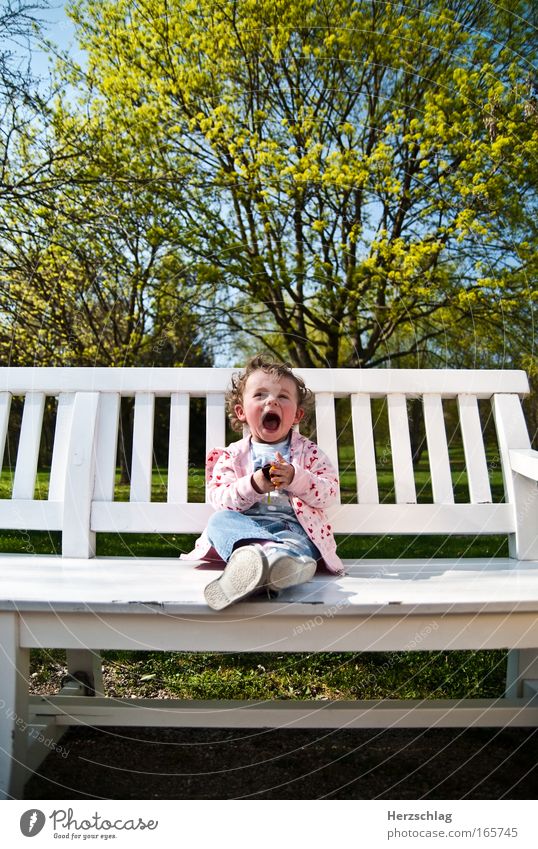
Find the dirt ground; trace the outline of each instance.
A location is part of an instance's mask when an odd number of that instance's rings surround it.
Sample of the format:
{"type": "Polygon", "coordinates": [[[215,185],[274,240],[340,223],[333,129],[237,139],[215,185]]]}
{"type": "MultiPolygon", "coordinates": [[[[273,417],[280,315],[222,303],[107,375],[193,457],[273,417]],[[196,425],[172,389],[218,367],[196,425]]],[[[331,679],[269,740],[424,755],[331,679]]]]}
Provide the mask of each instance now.
{"type": "Polygon", "coordinates": [[[311,731],[188,729],[72,728],[26,785],[25,799],[466,799],[534,799],[538,792],[538,729],[514,729],[363,730],[311,731]]]}

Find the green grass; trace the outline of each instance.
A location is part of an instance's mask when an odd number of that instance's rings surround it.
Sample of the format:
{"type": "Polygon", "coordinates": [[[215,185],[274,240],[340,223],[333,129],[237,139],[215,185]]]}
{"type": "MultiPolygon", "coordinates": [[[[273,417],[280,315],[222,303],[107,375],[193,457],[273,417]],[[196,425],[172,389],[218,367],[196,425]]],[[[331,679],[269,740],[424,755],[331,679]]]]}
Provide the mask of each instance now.
{"type": "MultiPolygon", "coordinates": [[[[107,693],[114,697],[173,697],[187,699],[308,699],[315,700],[338,699],[374,699],[495,698],[503,692],[507,656],[503,651],[401,652],[380,653],[246,654],[104,651],[103,658],[107,693]]],[[[36,689],[49,687],[52,678],[58,685],[64,672],[65,655],[62,651],[32,650],[32,680],[36,689]]]]}
{"type": "MultiPolygon", "coordinates": [[[[502,651],[284,654],[242,654],[147,652],[107,652],[103,653],[107,692],[115,696],[133,695],[190,698],[286,699],[451,698],[500,696],[503,691],[507,654],[502,651]]],[[[505,536],[471,537],[393,536],[375,537],[337,536],[340,556],[345,557],[503,556],[508,552],[505,536]]],[[[173,557],[191,549],[196,535],[99,534],[96,551],[100,555],[162,556],[173,557]]],[[[61,545],[60,533],[0,531],[0,550],[13,552],[60,553],[61,545]]],[[[65,668],[65,652],[53,650],[34,650],[32,654],[32,678],[35,688],[57,688],[65,668]]],[[[343,501],[355,501],[355,472],[347,466],[352,461],[345,451],[340,463],[343,501]]],[[[462,457],[452,461],[456,500],[467,500],[467,484],[462,457]]],[[[415,475],[419,500],[431,500],[427,458],[421,461],[415,475]]],[[[390,463],[379,472],[380,501],[394,501],[390,463]]],[[[192,469],[189,482],[190,500],[201,501],[204,496],[203,469],[192,469]]],[[[153,476],[152,499],[160,502],[166,498],[166,473],[156,468],[153,476]]],[[[494,501],[502,501],[502,479],[492,460],[491,480],[494,501]]],[[[47,498],[48,471],[40,471],[36,486],[36,498],[47,498]]],[[[5,471],[0,477],[0,498],[11,495],[11,475],[5,471]]],[[[116,500],[128,500],[128,487],[120,484],[117,475],[116,500]]]]}

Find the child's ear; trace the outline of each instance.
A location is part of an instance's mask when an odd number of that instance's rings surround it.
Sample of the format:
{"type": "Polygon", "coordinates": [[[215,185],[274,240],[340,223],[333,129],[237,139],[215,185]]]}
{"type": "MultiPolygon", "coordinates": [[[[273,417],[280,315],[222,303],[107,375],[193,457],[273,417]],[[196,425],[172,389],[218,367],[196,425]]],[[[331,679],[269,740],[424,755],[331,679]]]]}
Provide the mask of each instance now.
{"type": "Polygon", "coordinates": [[[236,416],[237,419],[241,422],[242,422],[246,421],[246,417],[245,415],[243,406],[240,404],[236,404],[234,407],[234,412],[236,416]]]}
{"type": "Polygon", "coordinates": [[[299,407],[297,409],[293,424],[298,424],[303,418],[305,414],[305,410],[299,407]]]}

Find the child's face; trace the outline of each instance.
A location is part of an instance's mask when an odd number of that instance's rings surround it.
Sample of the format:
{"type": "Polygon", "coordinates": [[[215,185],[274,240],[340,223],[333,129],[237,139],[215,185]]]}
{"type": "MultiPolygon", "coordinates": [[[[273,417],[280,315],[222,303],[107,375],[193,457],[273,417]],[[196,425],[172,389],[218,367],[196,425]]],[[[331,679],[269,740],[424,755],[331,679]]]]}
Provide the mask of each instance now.
{"type": "Polygon", "coordinates": [[[236,405],[234,409],[238,420],[248,424],[254,442],[275,443],[283,441],[287,436],[292,426],[303,419],[304,411],[298,407],[297,387],[293,380],[287,377],[279,378],[260,370],[250,375],[244,388],[242,403],[236,405]]]}

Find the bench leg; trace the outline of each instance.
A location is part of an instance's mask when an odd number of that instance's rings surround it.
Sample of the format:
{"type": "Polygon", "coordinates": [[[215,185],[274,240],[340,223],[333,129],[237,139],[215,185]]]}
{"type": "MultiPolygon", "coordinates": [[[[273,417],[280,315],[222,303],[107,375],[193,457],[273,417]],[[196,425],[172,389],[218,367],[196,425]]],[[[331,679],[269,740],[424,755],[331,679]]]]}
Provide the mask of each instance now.
{"type": "Polygon", "coordinates": [[[22,798],[24,785],[29,776],[26,764],[28,744],[29,721],[28,708],[29,650],[19,646],[19,619],[16,612],[1,612],[0,620],[0,799],[22,798]]]}
{"type": "Polygon", "coordinates": [[[520,698],[524,696],[525,682],[538,680],[538,649],[522,649],[518,650],[509,650],[508,655],[505,696],[508,698],[520,698]]]}
{"type": "Polygon", "coordinates": [[[83,650],[73,649],[67,651],[67,668],[69,674],[74,675],[78,672],[84,672],[88,677],[95,691],[95,695],[100,696],[104,695],[103,688],[104,687],[102,669],[102,661],[100,652],[85,649],[83,650]]]}

